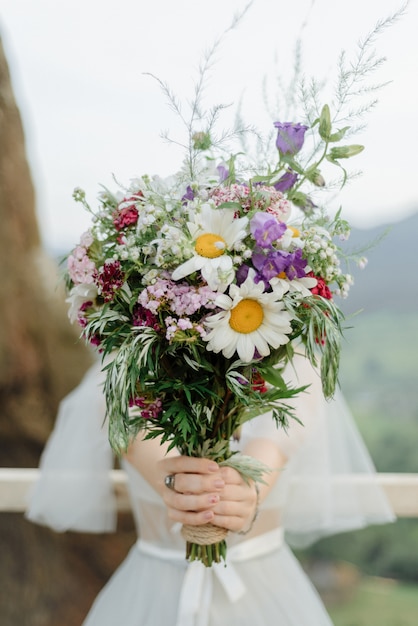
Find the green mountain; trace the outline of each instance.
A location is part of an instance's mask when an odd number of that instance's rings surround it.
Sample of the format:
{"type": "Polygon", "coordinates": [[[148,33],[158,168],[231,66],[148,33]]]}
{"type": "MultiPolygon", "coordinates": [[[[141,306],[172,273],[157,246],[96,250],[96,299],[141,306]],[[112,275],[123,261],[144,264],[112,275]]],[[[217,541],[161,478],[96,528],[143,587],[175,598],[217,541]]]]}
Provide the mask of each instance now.
{"type": "Polygon", "coordinates": [[[348,315],[363,309],[364,313],[380,311],[392,311],[398,313],[414,312],[418,313],[418,212],[408,218],[388,226],[384,226],[368,229],[354,229],[345,247],[346,252],[365,250],[361,253],[368,258],[368,264],[364,270],[360,270],[352,264],[349,269],[353,275],[355,281],[347,300],[340,303],[342,309],[348,315]]]}
{"type": "Polygon", "coordinates": [[[364,254],[370,260],[365,269],[350,268],[355,278],[355,282],[347,300],[338,303],[346,315],[346,328],[343,339],[340,378],[342,388],[368,446],[377,465],[381,471],[418,471],[417,457],[415,451],[418,414],[418,262],[417,253],[418,213],[391,226],[362,230],[354,229],[348,243],[352,251],[372,245],[364,254]]]}

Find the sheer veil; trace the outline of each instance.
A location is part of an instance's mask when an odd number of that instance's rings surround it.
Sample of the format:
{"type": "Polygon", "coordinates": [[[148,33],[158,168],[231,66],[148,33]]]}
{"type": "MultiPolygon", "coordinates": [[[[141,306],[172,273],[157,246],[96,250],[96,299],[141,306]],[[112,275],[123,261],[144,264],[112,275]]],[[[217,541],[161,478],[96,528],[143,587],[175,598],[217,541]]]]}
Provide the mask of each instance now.
{"type": "MultiPolygon", "coordinates": [[[[246,438],[263,437],[275,438],[289,460],[278,479],[277,484],[264,503],[266,507],[280,507],[287,541],[294,547],[303,547],[325,535],[360,528],[372,523],[386,523],[395,519],[384,493],[378,482],[372,461],[341,394],[337,393],[332,401],[326,402],[322,395],[319,378],[305,358],[301,356],[294,370],[287,373],[298,384],[310,384],[309,392],[302,393],[295,401],[295,409],[304,425],[299,425],[294,419],[287,434],[277,429],[270,415],[265,414],[247,423],[243,431],[243,445],[246,438]]],[[[110,472],[114,461],[107,437],[107,427],[104,422],[105,408],[102,387],[104,375],[101,371],[101,364],[97,363],[91,367],[78,387],[63,400],[60,406],[55,426],[41,458],[39,479],[30,495],[26,516],[32,521],[49,526],[57,531],[74,530],[92,532],[114,531],[116,522],[116,505],[110,480],[110,472]]]]}
{"type": "Polygon", "coordinates": [[[104,378],[100,363],[96,363],[88,371],[79,385],[67,396],[61,402],[53,431],[47,443],[40,460],[40,476],[30,496],[26,516],[30,520],[50,527],[59,532],[69,530],[84,532],[108,532],[116,530],[116,504],[110,480],[110,471],[113,466],[113,454],[108,441],[106,424],[104,424],[105,404],[102,389],[104,378]]]}

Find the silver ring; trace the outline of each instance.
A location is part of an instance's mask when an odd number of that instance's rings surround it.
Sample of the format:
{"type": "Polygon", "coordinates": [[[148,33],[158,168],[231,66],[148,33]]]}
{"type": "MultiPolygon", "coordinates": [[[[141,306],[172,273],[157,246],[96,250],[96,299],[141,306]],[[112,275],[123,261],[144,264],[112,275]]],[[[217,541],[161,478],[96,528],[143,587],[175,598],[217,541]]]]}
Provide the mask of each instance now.
{"type": "Polygon", "coordinates": [[[165,486],[170,489],[174,491],[175,491],[175,474],[170,474],[165,477],[164,482],[165,486]]]}

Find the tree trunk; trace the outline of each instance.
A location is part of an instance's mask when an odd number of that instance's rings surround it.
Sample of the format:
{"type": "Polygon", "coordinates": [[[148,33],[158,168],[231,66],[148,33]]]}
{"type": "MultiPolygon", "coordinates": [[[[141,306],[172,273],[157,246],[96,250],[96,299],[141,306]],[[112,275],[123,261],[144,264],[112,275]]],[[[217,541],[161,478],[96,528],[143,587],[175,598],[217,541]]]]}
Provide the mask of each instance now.
{"type": "MultiPolygon", "coordinates": [[[[34,191],[26,156],[22,124],[13,94],[7,63],[0,43],[0,255],[1,279],[0,302],[0,465],[7,467],[37,467],[41,451],[52,428],[60,399],[77,384],[92,361],[92,356],[68,321],[63,288],[58,286],[58,267],[42,250],[36,217],[34,191]]],[[[0,514],[0,610],[2,626],[79,626],[93,598],[133,542],[131,517],[123,518],[124,531],[117,536],[61,535],[29,523],[18,514],[0,514]]]]}

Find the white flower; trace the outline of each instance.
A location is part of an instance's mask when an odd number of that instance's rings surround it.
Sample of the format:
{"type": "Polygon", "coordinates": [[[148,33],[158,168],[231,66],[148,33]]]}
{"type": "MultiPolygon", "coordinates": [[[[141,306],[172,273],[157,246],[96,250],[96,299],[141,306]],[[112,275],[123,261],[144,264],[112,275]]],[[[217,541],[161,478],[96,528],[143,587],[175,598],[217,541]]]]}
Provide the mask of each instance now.
{"type": "Polygon", "coordinates": [[[204,324],[211,329],[205,339],[207,343],[207,349],[216,353],[221,352],[227,358],[231,358],[236,351],[242,361],[248,363],[254,359],[255,351],[262,357],[269,356],[271,347],[276,348],[289,342],[288,334],[292,331],[290,314],[284,310],[281,290],[271,293],[264,293],[264,286],[262,282],[255,284],[253,278],[254,274],[251,270],[244,283],[239,287],[235,285],[229,285],[229,295],[221,294],[216,298],[215,303],[222,311],[207,318],[204,324]]]}
{"type": "Polygon", "coordinates": [[[368,260],[366,257],[362,257],[358,260],[357,264],[359,268],[360,269],[362,270],[367,266],[368,260]]]}
{"type": "Polygon", "coordinates": [[[285,279],[287,278],[274,277],[269,281],[274,291],[279,287],[286,292],[287,291],[294,292],[298,292],[304,297],[308,297],[312,295],[311,289],[317,285],[317,279],[313,277],[306,276],[291,280],[285,279]]]}
{"type": "Polygon", "coordinates": [[[280,239],[280,246],[282,249],[287,250],[291,247],[304,248],[304,243],[300,236],[300,230],[297,228],[289,225],[287,229],[280,239]]]}
{"type": "Polygon", "coordinates": [[[234,246],[247,235],[246,227],[249,220],[245,217],[235,219],[233,209],[214,209],[208,204],[204,204],[200,213],[193,216],[194,221],[187,224],[194,243],[194,255],[174,270],[172,274],[172,280],[178,280],[200,270],[204,279],[213,290],[224,288],[234,279],[233,263],[232,258],[226,253],[234,250],[234,246]]]}
{"type": "Polygon", "coordinates": [[[73,287],[70,292],[69,296],[66,300],[70,305],[68,315],[72,323],[77,321],[80,307],[86,302],[90,301],[94,301],[98,293],[97,287],[93,284],[78,284],[73,287]]]}

